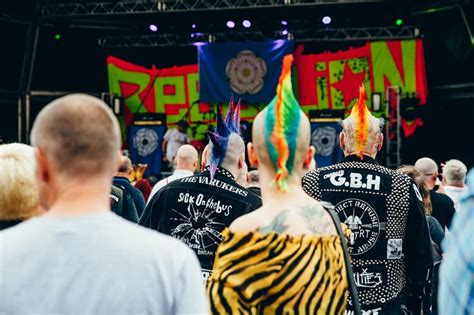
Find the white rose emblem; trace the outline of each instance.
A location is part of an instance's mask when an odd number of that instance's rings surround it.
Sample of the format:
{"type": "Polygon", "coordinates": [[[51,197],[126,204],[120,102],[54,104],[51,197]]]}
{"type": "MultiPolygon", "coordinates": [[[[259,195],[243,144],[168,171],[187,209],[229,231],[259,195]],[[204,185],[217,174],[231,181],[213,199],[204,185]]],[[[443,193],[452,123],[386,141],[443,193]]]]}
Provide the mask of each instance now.
{"type": "Polygon", "coordinates": [[[142,128],[137,131],[133,139],[133,146],[137,149],[139,156],[146,156],[152,153],[157,149],[159,137],[156,132],[152,129],[148,128],[142,128]]]}
{"type": "Polygon", "coordinates": [[[264,83],[262,78],[265,76],[267,69],[265,62],[262,58],[258,58],[251,50],[244,50],[239,52],[237,56],[229,61],[226,66],[226,74],[230,80],[230,86],[233,91],[239,94],[249,93],[250,94],[257,94],[262,88],[264,83]]]}
{"type": "Polygon", "coordinates": [[[316,149],[316,154],[323,156],[330,156],[333,152],[337,145],[337,130],[333,127],[327,126],[323,126],[315,129],[312,133],[311,138],[312,138],[311,143],[316,149]]]}

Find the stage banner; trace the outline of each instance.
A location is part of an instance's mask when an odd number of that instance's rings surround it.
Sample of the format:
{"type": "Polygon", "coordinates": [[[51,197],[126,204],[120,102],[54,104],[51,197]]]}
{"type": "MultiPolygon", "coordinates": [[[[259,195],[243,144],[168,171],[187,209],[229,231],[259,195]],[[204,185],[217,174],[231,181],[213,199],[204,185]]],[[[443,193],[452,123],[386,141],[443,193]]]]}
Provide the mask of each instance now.
{"type": "MultiPolygon", "coordinates": [[[[425,105],[427,97],[427,87],[422,39],[412,40],[384,41],[368,42],[363,46],[342,51],[317,54],[302,54],[302,49],[297,49],[295,61],[297,69],[297,76],[299,101],[305,113],[312,109],[345,109],[348,113],[358,94],[358,87],[363,83],[368,95],[367,105],[371,106],[371,93],[380,93],[383,101],[385,97],[386,87],[393,86],[400,87],[403,95],[414,95],[420,99],[420,105],[425,105]]],[[[423,123],[418,120],[409,121],[404,120],[402,126],[406,136],[411,135],[416,127],[423,123]]],[[[382,101],[382,109],[376,115],[381,115],[385,113],[385,105],[382,101]]]]}
{"type": "Polygon", "coordinates": [[[207,102],[226,103],[231,95],[247,104],[269,103],[274,96],[282,65],[282,60],[285,55],[293,52],[294,41],[277,40],[275,41],[235,43],[228,43],[206,44],[198,47],[200,91],[200,100],[207,102]]]}
{"type": "Polygon", "coordinates": [[[315,147],[316,151],[315,158],[317,167],[323,167],[332,165],[340,161],[343,157],[343,153],[340,147],[339,142],[339,134],[342,130],[341,124],[334,122],[329,123],[327,122],[322,122],[320,123],[311,123],[311,145],[315,147]]]}
{"type": "Polygon", "coordinates": [[[161,145],[165,131],[165,126],[154,126],[152,125],[140,126],[133,125],[129,127],[130,136],[129,151],[131,159],[134,165],[139,163],[148,165],[144,176],[156,175],[160,174],[161,169],[162,155],[161,145]]]}
{"type": "MultiPolygon", "coordinates": [[[[174,127],[179,120],[185,120],[189,123],[188,136],[192,139],[200,140],[205,139],[207,128],[215,123],[217,105],[199,101],[199,77],[197,64],[158,69],[154,66],[148,68],[131,63],[109,55],[107,61],[110,95],[121,97],[124,104],[124,115],[119,117],[124,137],[124,143],[128,142],[125,137],[127,127],[131,125],[134,113],[162,113],[166,114],[167,127],[174,127]]],[[[241,103],[241,118],[251,122],[260,109],[256,106],[241,103]]],[[[224,104],[228,103],[230,96],[224,104]]]]}

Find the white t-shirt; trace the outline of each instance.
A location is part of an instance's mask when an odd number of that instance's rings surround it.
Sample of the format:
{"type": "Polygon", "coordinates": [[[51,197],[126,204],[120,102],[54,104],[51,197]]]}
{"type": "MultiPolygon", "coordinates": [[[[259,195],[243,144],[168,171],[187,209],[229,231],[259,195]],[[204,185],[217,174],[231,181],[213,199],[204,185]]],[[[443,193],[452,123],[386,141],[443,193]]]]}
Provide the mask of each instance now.
{"type": "Polygon", "coordinates": [[[467,187],[458,187],[446,185],[443,187],[445,194],[451,198],[453,200],[455,209],[457,212],[459,209],[459,202],[462,196],[468,192],[468,191],[467,187]]]}
{"type": "Polygon", "coordinates": [[[161,180],[153,186],[153,188],[151,192],[147,201],[147,204],[152,198],[158,191],[169,183],[175,180],[186,177],[191,176],[194,174],[192,171],[181,169],[176,169],[171,176],[169,176],[161,180]]]}
{"type": "Polygon", "coordinates": [[[164,139],[168,141],[166,149],[166,157],[168,161],[172,162],[174,157],[175,157],[179,148],[183,145],[188,143],[189,142],[189,138],[186,134],[181,132],[178,129],[174,128],[173,129],[169,129],[164,135],[164,139]]]}
{"type": "Polygon", "coordinates": [[[14,227],[0,232],[0,314],[176,314],[208,314],[209,310],[201,277],[199,263],[194,253],[185,244],[172,238],[133,224],[111,213],[104,213],[65,218],[42,217],[32,219],[14,227]]]}

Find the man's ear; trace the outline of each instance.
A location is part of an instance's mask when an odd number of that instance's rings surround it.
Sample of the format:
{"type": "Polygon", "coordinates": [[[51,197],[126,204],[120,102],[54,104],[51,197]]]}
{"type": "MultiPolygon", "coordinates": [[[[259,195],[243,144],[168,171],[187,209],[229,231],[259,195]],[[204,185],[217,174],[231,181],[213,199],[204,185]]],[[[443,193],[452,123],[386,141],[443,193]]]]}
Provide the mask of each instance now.
{"type": "Polygon", "coordinates": [[[255,150],[255,148],[252,142],[249,142],[247,145],[248,159],[249,157],[250,166],[253,168],[257,168],[258,166],[258,159],[255,150]]]}
{"type": "Polygon", "coordinates": [[[344,153],[345,151],[345,137],[344,132],[340,132],[339,137],[340,148],[341,148],[344,153]]]}
{"type": "Polygon", "coordinates": [[[241,154],[238,161],[238,167],[239,169],[243,168],[245,161],[245,152],[241,154]]]}
{"type": "Polygon", "coordinates": [[[315,147],[311,145],[307,148],[305,156],[303,163],[303,168],[307,169],[309,168],[311,163],[314,158],[315,152],[315,147]]]}
{"type": "Polygon", "coordinates": [[[383,133],[380,133],[379,136],[379,143],[377,145],[377,151],[380,151],[382,149],[384,138],[383,133]]]}
{"type": "Polygon", "coordinates": [[[50,178],[50,163],[48,160],[47,156],[39,148],[35,148],[35,154],[37,173],[37,178],[39,182],[43,182],[45,183],[49,182],[50,178]]]}

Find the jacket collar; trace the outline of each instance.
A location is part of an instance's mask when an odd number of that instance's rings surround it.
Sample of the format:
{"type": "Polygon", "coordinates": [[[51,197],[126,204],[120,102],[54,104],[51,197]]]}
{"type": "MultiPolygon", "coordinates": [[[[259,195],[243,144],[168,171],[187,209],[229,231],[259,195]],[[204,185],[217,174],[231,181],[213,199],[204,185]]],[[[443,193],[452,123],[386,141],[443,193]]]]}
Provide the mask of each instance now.
{"type": "MultiPolygon", "coordinates": [[[[235,177],[233,176],[231,172],[230,172],[224,168],[220,167],[218,167],[215,173],[226,177],[235,181],[235,177]]],[[[208,172],[210,173],[210,167],[208,166],[206,166],[203,172],[203,173],[208,172]]]]}
{"type": "Polygon", "coordinates": [[[369,156],[365,155],[364,154],[362,161],[357,155],[353,154],[354,155],[349,155],[343,158],[341,162],[365,162],[371,164],[379,164],[376,160],[369,156]]]}

